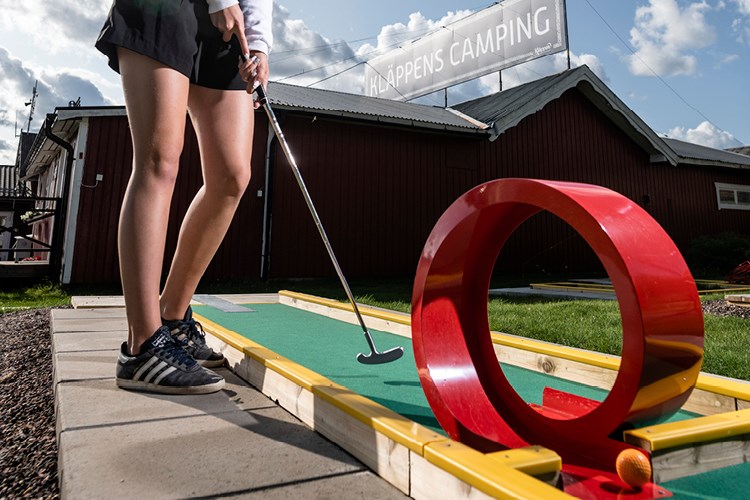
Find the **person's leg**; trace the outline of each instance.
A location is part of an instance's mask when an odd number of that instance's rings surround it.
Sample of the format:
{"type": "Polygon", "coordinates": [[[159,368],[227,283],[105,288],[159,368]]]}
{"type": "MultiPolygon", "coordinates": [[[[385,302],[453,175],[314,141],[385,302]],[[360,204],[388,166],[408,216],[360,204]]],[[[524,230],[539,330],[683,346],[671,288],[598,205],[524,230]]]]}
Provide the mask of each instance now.
{"type": "Polygon", "coordinates": [[[186,214],[181,227],[177,246],[170,271],[161,298],[161,315],[166,320],[182,319],[201,278],[224,237],[250,179],[254,113],[252,97],[244,91],[223,91],[192,85],[190,88],[188,110],[197,135],[201,156],[204,184],[195,197],[186,214]]]}
{"type": "Polygon", "coordinates": [[[123,87],[134,152],[133,168],[121,209],[118,238],[121,279],[129,326],[128,348],[131,354],[139,354],[141,345],[161,326],[159,302],[159,290],[170,204],[182,149],[190,81],[184,75],[148,57],[120,48],[118,54],[123,87]]]}

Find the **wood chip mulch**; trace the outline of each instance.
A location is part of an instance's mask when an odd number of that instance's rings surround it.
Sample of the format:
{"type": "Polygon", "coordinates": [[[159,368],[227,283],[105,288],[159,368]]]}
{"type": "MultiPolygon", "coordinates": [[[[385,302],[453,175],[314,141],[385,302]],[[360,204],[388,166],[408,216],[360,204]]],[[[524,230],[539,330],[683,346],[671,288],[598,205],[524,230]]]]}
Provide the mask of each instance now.
{"type": "Polygon", "coordinates": [[[37,498],[50,499],[59,498],[57,471],[57,447],[55,431],[54,399],[52,389],[52,361],[49,316],[49,309],[39,309],[0,314],[0,498],[37,498]]]}

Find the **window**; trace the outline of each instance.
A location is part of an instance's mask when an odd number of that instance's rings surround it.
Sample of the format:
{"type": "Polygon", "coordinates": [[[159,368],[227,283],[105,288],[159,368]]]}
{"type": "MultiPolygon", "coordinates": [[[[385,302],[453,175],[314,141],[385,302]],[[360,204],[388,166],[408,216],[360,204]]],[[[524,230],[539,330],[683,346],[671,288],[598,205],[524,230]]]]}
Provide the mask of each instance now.
{"type": "Polygon", "coordinates": [[[715,183],[718,205],[718,209],[750,210],[750,186],[742,185],[736,185],[719,183],[715,183]]]}

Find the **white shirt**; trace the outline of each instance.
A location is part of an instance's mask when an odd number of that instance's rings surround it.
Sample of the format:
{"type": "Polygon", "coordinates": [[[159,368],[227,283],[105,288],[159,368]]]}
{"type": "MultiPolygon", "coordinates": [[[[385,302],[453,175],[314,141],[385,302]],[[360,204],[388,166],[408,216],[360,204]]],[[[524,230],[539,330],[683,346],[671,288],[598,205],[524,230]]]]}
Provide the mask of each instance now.
{"type": "Polygon", "coordinates": [[[269,55],[273,43],[272,24],[272,18],[273,0],[206,0],[208,4],[208,10],[209,14],[214,13],[239,3],[244,15],[245,25],[245,32],[248,44],[250,50],[257,50],[269,55]]]}

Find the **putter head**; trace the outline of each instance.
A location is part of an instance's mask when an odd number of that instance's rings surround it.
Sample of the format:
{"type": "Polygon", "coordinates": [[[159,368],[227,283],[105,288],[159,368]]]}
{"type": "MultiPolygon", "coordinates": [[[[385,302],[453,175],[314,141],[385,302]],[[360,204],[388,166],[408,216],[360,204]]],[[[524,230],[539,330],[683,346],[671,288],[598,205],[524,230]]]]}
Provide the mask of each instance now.
{"type": "Polygon", "coordinates": [[[357,361],[363,364],[379,364],[388,363],[400,359],[404,353],[403,348],[399,346],[382,352],[374,351],[372,353],[368,354],[361,353],[357,355],[357,361]]]}

